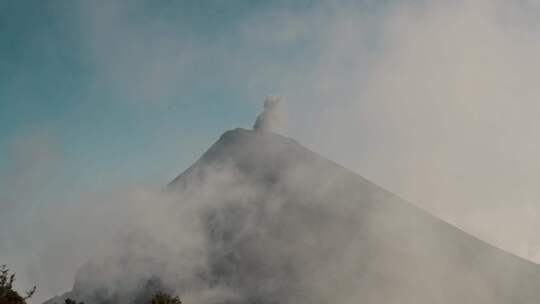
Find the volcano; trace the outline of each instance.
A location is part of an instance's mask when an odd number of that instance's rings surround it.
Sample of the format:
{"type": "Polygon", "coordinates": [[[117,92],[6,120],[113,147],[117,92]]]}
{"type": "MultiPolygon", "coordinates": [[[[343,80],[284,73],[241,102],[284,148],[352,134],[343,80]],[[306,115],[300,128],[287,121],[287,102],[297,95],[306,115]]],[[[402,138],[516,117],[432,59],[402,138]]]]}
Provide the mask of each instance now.
{"type": "MultiPolygon", "coordinates": [[[[173,276],[155,271],[137,286],[147,291],[130,296],[130,301],[144,303],[149,291],[166,288],[181,295],[192,292],[190,288],[226,291],[226,296],[215,296],[202,301],[206,303],[413,303],[540,303],[540,266],[494,247],[437,218],[362,177],[318,155],[291,139],[269,132],[236,129],[227,132],[197,161],[168,185],[165,191],[180,198],[205,197],[197,200],[179,199],[177,204],[197,204],[204,200],[202,211],[198,213],[203,228],[204,248],[201,252],[206,263],[190,277],[196,278],[196,283],[178,280],[173,276]]],[[[79,270],[73,291],[63,297],[77,297],[89,304],[128,302],[112,292],[110,286],[87,285],[88,274],[97,272],[89,265],[79,270]]],[[[127,260],[138,251],[136,246],[123,253],[127,260]]],[[[153,257],[145,257],[138,262],[145,263],[153,257]]],[[[125,269],[126,276],[130,275],[129,269],[125,269]]]]}

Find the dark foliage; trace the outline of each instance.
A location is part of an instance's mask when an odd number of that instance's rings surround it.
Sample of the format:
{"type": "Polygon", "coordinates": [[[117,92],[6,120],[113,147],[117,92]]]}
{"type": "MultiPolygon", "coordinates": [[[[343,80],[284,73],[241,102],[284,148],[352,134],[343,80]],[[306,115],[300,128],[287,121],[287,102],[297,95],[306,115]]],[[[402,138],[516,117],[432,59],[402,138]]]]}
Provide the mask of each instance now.
{"type": "Polygon", "coordinates": [[[68,299],[65,299],[64,304],[84,304],[84,302],[78,302],[70,298],[66,298],[68,299]]]}
{"type": "Polygon", "coordinates": [[[24,296],[21,296],[18,292],[13,289],[13,284],[15,280],[15,273],[10,273],[10,271],[5,264],[0,267],[0,304],[25,304],[26,300],[33,296],[36,290],[36,286],[26,292],[24,296]]]}
{"type": "Polygon", "coordinates": [[[161,292],[157,292],[153,297],[149,303],[150,304],[182,304],[178,296],[174,297],[168,294],[161,292]]]}

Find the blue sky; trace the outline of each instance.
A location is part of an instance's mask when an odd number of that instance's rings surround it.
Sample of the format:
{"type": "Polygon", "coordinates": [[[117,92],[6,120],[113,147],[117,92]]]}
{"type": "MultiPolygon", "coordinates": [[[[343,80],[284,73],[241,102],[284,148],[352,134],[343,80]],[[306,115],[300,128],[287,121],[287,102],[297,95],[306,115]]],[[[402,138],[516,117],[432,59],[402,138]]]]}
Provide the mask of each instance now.
{"type": "MultiPolygon", "coordinates": [[[[323,4],[311,1],[216,1],[101,1],[95,2],[61,1],[48,2],[42,1],[2,1],[0,8],[1,31],[0,60],[0,147],[7,157],[0,158],[0,179],[11,179],[18,164],[13,159],[18,143],[46,138],[57,159],[54,174],[48,174],[46,189],[56,193],[86,191],[102,191],[122,185],[137,183],[164,184],[193,162],[223,131],[237,127],[250,127],[265,95],[287,93],[294,86],[303,85],[297,92],[308,92],[314,84],[310,82],[325,47],[324,33],[346,6],[354,7],[353,13],[375,16],[380,5],[365,1],[361,4],[323,4]]],[[[26,183],[23,176],[17,183],[26,183]]]]}
{"type": "MultiPolygon", "coordinates": [[[[292,5],[275,3],[271,6],[264,1],[238,1],[231,5],[222,1],[153,1],[80,3],[65,1],[46,2],[40,1],[21,3],[17,1],[3,1],[0,7],[2,24],[0,52],[0,147],[7,152],[16,141],[35,135],[50,137],[61,157],[63,180],[75,187],[80,183],[92,186],[113,179],[122,183],[139,182],[164,183],[195,159],[222,131],[238,126],[249,127],[259,108],[258,102],[280,84],[279,80],[267,75],[257,75],[263,65],[271,63],[278,67],[292,62],[299,64],[310,56],[305,47],[310,41],[285,41],[278,45],[251,42],[245,29],[246,23],[256,26],[253,15],[269,11],[309,9],[309,1],[292,5]]],[[[9,167],[10,158],[1,157],[1,168],[9,167]]]]}
{"type": "Polygon", "coordinates": [[[325,22],[317,18],[333,12],[326,12],[312,1],[215,1],[0,1],[0,259],[18,271],[21,286],[37,284],[41,287],[36,302],[69,288],[76,269],[92,246],[82,238],[97,234],[105,219],[85,216],[95,203],[89,198],[139,185],[162,187],[192,163],[226,130],[238,127],[250,128],[266,95],[282,93],[293,85],[302,83],[320,54],[319,33],[325,22]],[[89,220],[99,224],[90,228],[81,223],[89,220]],[[73,229],[64,230],[64,225],[71,225],[73,229]]]}

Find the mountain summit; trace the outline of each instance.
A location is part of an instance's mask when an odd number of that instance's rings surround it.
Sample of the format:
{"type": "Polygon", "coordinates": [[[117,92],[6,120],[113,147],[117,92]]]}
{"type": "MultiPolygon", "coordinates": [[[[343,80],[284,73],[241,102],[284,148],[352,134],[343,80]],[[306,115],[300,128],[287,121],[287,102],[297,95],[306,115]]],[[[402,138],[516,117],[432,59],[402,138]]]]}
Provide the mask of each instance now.
{"type": "MultiPolygon", "coordinates": [[[[202,241],[196,271],[189,267],[180,267],[178,273],[169,271],[182,261],[182,257],[163,260],[151,253],[136,261],[143,263],[157,259],[167,267],[159,268],[137,286],[174,289],[181,296],[186,295],[198,303],[412,303],[491,303],[540,303],[540,267],[532,263],[489,245],[448,224],[348,170],[320,156],[290,139],[273,133],[236,129],[225,133],[197,162],[169,184],[166,190],[178,199],[177,205],[189,205],[201,228],[199,237],[202,241]]],[[[101,292],[93,285],[94,293],[82,292],[88,286],[84,279],[92,270],[87,267],[79,272],[74,294],[94,295],[84,297],[88,304],[106,302],[115,298],[113,292],[101,292]]],[[[131,246],[130,251],[122,252],[125,260],[137,253],[137,246],[131,246]]],[[[119,266],[118,271],[130,274],[129,269],[119,266]]],[[[145,295],[136,294],[129,299],[143,299],[145,295]]]]}

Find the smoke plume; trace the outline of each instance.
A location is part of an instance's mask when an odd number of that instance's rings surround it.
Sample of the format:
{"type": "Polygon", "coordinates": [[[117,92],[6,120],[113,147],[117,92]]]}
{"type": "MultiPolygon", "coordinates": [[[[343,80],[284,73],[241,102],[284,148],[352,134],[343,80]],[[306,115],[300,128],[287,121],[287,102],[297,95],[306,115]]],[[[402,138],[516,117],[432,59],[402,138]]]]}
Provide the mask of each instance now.
{"type": "Polygon", "coordinates": [[[277,96],[268,96],[264,102],[264,109],[262,113],[258,116],[255,122],[253,129],[257,131],[272,132],[276,132],[280,130],[281,119],[278,107],[281,101],[281,97],[277,96]]]}

